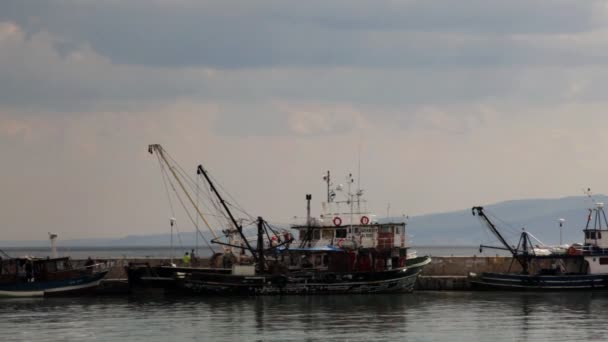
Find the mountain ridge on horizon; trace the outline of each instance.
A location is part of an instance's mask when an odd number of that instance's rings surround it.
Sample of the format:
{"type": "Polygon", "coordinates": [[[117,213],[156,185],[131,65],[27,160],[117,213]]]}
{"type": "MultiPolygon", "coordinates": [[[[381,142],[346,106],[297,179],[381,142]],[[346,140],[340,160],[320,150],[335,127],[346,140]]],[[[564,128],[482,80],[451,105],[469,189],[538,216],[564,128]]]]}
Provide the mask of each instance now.
{"type": "MultiPolygon", "coordinates": [[[[570,243],[583,240],[581,230],[585,223],[584,219],[587,217],[587,209],[593,205],[588,196],[566,196],[559,198],[543,198],[507,200],[484,206],[488,215],[495,218],[498,229],[512,241],[517,239],[522,226],[527,230],[547,244],[559,244],[559,218],[565,219],[563,230],[563,243],[570,243]],[[579,226],[578,230],[571,229],[575,225],[579,226]]],[[[451,211],[410,216],[408,220],[407,230],[411,245],[438,246],[471,246],[488,243],[492,238],[488,230],[480,224],[477,218],[472,216],[470,208],[451,211]]],[[[137,247],[169,245],[170,233],[158,233],[154,234],[130,235],[117,238],[93,238],[57,240],[57,247],[137,247]]],[[[13,240],[1,242],[0,247],[42,247],[49,246],[49,240],[13,240]]],[[[195,232],[180,233],[181,241],[193,241],[183,245],[194,245],[195,232]]],[[[608,202],[608,196],[601,194],[593,195],[594,202],[608,202]]],[[[395,216],[379,220],[401,220],[404,218],[395,216]]],[[[200,245],[204,245],[204,241],[200,240],[200,245]]],[[[208,240],[208,234],[203,233],[208,240]]]]}

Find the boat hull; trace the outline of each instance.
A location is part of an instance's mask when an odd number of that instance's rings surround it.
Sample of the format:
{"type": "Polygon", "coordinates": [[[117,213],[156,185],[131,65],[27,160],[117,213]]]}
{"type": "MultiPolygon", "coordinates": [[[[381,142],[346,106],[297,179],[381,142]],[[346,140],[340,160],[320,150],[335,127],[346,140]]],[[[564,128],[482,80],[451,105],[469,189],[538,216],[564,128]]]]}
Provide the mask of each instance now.
{"type": "Polygon", "coordinates": [[[417,279],[424,266],[431,262],[431,257],[420,257],[412,260],[408,266],[380,272],[363,272],[326,274],[322,273],[299,273],[286,276],[246,276],[224,275],[219,276],[207,273],[194,273],[186,276],[181,282],[180,288],[186,292],[203,295],[312,295],[335,294],[363,294],[412,292],[417,279]]]}
{"type": "Polygon", "coordinates": [[[73,296],[74,295],[80,295],[94,292],[99,285],[103,277],[107,274],[107,270],[89,275],[84,275],[68,279],[57,280],[41,282],[24,282],[0,285],[0,297],[8,298],[29,297],[73,296]]]}
{"type": "Polygon", "coordinates": [[[541,291],[553,290],[557,291],[572,290],[608,289],[608,274],[586,275],[581,274],[563,275],[528,275],[501,273],[482,273],[480,276],[471,278],[471,286],[476,289],[490,290],[541,291]]]}
{"type": "Polygon", "coordinates": [[[132,293],[147,292],[154,290],[158,290],[168,294],[181,295],[302,295],[347,294],[400,293],[413,291],[417,278],[424,266],[431,262],[430,257],[419,257],[407,262],[407,266],[386,271],[337,273],[307,271],[294,272],[283,275],[232,275],[230,269],[211,269],[152,267],[144,265],[131,265],[127,270],[129,277],[129,285],[132,293]]]}

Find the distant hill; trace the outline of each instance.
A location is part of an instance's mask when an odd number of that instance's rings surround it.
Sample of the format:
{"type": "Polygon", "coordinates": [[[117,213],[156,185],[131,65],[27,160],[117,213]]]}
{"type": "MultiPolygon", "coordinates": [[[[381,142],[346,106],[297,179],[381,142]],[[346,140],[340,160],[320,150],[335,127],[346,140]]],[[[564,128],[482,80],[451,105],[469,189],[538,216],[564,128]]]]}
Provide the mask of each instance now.
{"type": "MultiPolygon", "coordinates": [[[[592,202],[585,196],[574,196],[557,199],[532,199],[507,201],[489,205],[483,205],[487,214],[493,218],[497,226],[512,243],[516,243],[522,227],[547,244],[559,244],[559,229],[558,220],[564,217],[563,243],[581,242],[583,229],[586,222],[587,208],[592,207],[592,202]]],[[[471,209],[466,210],[409,217],[407,231],[413,246],[471,246],[491,243],[496,240],[480,222],[478,218],[471,215],[471,209]]],[[[134,235],[113,239],[87,239],[59,240],[57,245],[61,247],[123,247],[168,246],[172,237],[168,234],[134,235]]],[[[0,247],[49,247],[48,239],[39,241],[1,241],[0,247]]],[[[195,242],[195,232],[180,233],[180,238],[174,237],[175,245],[193,246],[195,242]]],[[[594,199],[599,202],[608,203],[608,196],[595,194],[594,199]]],[[[254,228],[249,228],[247,235],[253,235],[254,228]]],[[[199,245],[204,246],[204,242],[199,237],[199,245]]],[[[396,217],[391,220],[401,220],[404,218],[396,217]]],[[[209,234],[204,234],[209,240],[209,234]]]]}
{"type": "MultiPolygon", "coordinates": [[[[588,213],[586,209],[593,206],[591,200],[584,196],[574,196],[557,199],[533,199],[508,201],[490,205],[478,204],[484,206],[487,215],[492,218],[496,225],[513,243],[517,242],[522,227],[542,241],[547,244],[559,244],[559,218],[565,219],[563,230],[563,243],[581,242],[583,236],[581,231],[585,226],[588,213]]],[[[471,209],[452,212],[410,217],[408,227],[408,232],[414,245],[474,245],[496,241],[486,227],[482,225],[477,217],[472,216],[471,209]]],[[[608,203],[608,197],[604,195],[595,195],[594,199],[598,202],[608,203]]]]}

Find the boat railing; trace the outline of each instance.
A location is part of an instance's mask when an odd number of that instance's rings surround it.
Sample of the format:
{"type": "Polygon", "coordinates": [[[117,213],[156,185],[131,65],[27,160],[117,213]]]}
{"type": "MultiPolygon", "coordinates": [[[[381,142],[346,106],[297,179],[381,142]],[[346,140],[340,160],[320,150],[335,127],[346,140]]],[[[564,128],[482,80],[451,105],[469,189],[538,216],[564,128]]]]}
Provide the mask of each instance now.
{"type": "Polygon", "coordinates": [[[601,248],[594,246],[587,246],[583,247],[583,254],[603,255],[608,255],[608,248],[601,248]]]}
{"type": "Polygon", "coordinates": [[[99,262],[89,265],[85,265],[73,268],[75,269],[73,270],[79,271],[83,271],[98,272],[108,270],[112,267],[114,262],[112,261],[107,261],[103,262],[99,262]]]}
{"type": "Polygon", "coordinates": [[[572,255],[608,255],[608,248],[602,248],[595,246],[589,245],[587,246],[572,246],[567,250],[567,254],[572,255]]]}

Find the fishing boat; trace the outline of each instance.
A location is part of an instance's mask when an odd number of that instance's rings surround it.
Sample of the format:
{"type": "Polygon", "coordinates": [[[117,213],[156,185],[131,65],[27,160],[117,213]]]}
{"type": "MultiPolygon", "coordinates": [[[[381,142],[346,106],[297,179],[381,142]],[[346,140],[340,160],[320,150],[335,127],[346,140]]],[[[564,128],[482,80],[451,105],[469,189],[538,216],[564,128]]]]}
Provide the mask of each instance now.
{"type": "Polygon", "coordinates": [[[28,297],[69,296],[93,293],[107,272],[100,264],[95,264],[92,260],[82,265],[77,265],[68,257],[56,257],[56,252],[54,246],[54,239],[56,235],[52,233],[51,238],[53,245],[52,257],[44,258],[22,257],[15,258],[0,250],[3,257],[0,258],[0,297],[28,297]]]}
{"type": "Polygon", "coordinates": [[[522,230],[519,241],[516,247],[509,244],[497,226],[486,214],[483,207],[472,207],[473,215],[478,216],[487,227],[501,242],[502,246],[480,246],[480,250],[484,248],[490,248],[506,250],[510,252],[513,258],[508,271],[503,273],[491,272],[485,272],[478,275],[472,273],[470,281],[473,287],[481,289],[498,290],[539,290],[543,291],[552,290],[580,290],[603,289],[608,287],[608,227],[603,203],[595,203],[594,208],[589,209],[586,226],[583,230],[585,243],[554,247],[546,246],[527,231],[522,230]]]}
{"type": "MultiPolygon", "coordinates": [[[[221,252],[216,252],[211,260],[211,268],[131,265],[127,268],[130,285],[138,287],[161,287],[164,291],[184,294],[243,295],[304,294],[349,294],[407,292],[412,291],[416,280],[423,267],[431,261],[429,257],[415,257],[408,253],[404,222],[378,222],[373,215],[354,208],[356,202],[359,207],[362,202],[362,191],[352,194],[349,189],[345,202],[333,201],[329,172],[325,178],[328,186],[328,201],[324,204],[325,212],[318,218],[312,218],[310,214],[311,195],[306,195],[307,205],[307,220],[303,223],[285,227],[272,225],[260,217],[254,220],[255,229],[245,230],[241,220],[236,219],[231,208],[235,204],[225,200],[207,171],[199,164],[196,175],[205,181],[213,200],[206,208],[222,209],[222,214],[211,217],[224,217],[229,225],[221,237],[216,236],[209,242],[222,247],[221,252]],[[348,213],[332,210],[333,205],[345,204],[349,207],[348,213]],[[255,232],[255,237],[246,237],[245,232],[255,232]],[[299,233],[299,239],[294,239],[293,231],[299,233]]],[[[185,185],[193,182],[178,177],[180,168],[172,165],[172,160],[160,145],[150,145],[149,151],[156,154],[164,170],[169,170],[168,175],[172,175],[178,186],[171,189],[182,189],[200,220],[212,230],[209,220],[186,189],[185,185]]],[[[345,188],[340,185],[335,190],[341,191],[345,188]]]]}

